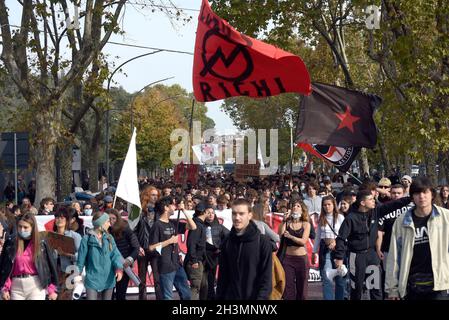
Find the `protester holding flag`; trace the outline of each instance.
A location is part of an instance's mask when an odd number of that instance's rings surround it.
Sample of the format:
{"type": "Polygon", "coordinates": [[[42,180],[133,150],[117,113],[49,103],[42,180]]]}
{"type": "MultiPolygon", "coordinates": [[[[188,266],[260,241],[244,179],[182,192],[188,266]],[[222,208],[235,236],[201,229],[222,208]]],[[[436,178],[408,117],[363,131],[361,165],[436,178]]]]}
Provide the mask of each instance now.
{"type": "MultiPolygon", "coordinates": [[[[115,241],[118,249],[125,259],[123,263],[123,268],[132,267],[139,254],[140,245],[137,238],[128,225],[127,221],[123,220],[120,213],[115,209],[109,209],[105,212],[109,215],[110,226],[111,225],[109,230],[115,241]]],[[[129,281],[129,276],[124,272],[122,279],[116,283],[115,294],[115,300],[126,300],[126,293],[129,281]]]]}
{"type": "Polygon", "coordinates": [[[113,238],[108,232],[110,225],[110,219],[108,213],[96,212],[93,217],[92,222],[94,229],[90,231],[83,237],[78,254],[77,266],[79,274],[81,274],[85,266],[86,272],[84,283],[88,300],[111,300],[116,281],[121,281],[123,274],[123,258],[117,247],[113,238]]]}
{"type": "Polygon", "coordinates": [[[156,299],[161,301],[163,297],[160,285],[160,279],[158,265],[159,254],[154,251],[149,251],[150,241],[150,231],[154,223],[158,218],[154,209],[156,203],[160,197],[160,191],[153,186],[149,185],[144,188],[140,194],[142,211],[139,218],[139,221],[134,231],[138,238],[141,249],[141,253],[138,257],[138,269],[139,277],[141,282],[139,286],[139,300],[147,300],[146,287],[146,278],[149,263],[151,266],[156,299]]]}

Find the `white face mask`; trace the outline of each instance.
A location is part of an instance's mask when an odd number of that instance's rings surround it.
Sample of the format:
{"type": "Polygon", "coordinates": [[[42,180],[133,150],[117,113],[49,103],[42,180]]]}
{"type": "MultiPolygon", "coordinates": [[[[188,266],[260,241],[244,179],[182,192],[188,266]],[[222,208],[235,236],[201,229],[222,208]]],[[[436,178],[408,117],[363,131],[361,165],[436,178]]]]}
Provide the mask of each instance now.
{"type": "Polygon", "coordinates": [[[292,213],[291,217],[292,215],[292,219],[299,219],[300,215],[297,213],[292,213]]]}

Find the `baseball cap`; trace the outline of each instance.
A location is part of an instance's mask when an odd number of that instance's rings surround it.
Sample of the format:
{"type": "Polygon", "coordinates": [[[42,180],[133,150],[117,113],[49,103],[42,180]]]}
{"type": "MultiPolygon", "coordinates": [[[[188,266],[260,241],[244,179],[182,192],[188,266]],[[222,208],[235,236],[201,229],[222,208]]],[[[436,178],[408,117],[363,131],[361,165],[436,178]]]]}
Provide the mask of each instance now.
{"type": "Polygon", "coordinates": [[[108,195],[106,196],[105,196],[103,200],[105,200],[103,201],[109,203],[113,202],[113,200],[112,196],[108,195]]]}
{"type": "Polygon", "coordinates": [[[391,182],[390,179],[389,179],[385,177],[381,179],[380,180],[378,184],[379,187],[384,186],[390,187],[391,186],[391,182]]]}
{"type": "Polygon", "coordinates": [[[407,180],[411,183],[412,183],[412,179],[409,175],[405,175],[400,179],[403,180],[407,180]]]}

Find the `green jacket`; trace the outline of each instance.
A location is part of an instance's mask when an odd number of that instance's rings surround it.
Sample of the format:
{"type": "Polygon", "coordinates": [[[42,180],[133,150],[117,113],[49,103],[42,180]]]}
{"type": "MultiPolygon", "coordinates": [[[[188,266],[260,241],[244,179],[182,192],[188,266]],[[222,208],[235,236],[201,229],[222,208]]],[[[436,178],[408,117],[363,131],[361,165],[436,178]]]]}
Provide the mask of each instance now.
{"type": "Polygon", "coordinates": [[[124,260],[118,249],[112,236],[107,234],[103,234],[101,247],[94,232],[91,231],[83,237],[78,253],[77,266],[80,274],[85,266],[86,272],[84,283],[85,287],[99,291],[101,291],[115,287],[116,282],[115,275],[116,270],[122,270],[124,260]],[[112,245],[112,251],[109,247],[110,240],[112,245]]]}
{"type": "MultiPolygon", "coordinates": [[[[405,297],[407,293],[407,283],[409,275],[410,266],[412,259],[415,240],[415,228],[413,222],[411,209],[397,219],[393,226],[390,244],[390,248],[387,259],[385,287],[389,297],[405,297]]],[[[433,206],[433,210],[428,221],[428,228],[429,242],[432,260],[432,268],[434,279],[434,291],[449,290],[449,210],[437,206],[433,206]]]]}

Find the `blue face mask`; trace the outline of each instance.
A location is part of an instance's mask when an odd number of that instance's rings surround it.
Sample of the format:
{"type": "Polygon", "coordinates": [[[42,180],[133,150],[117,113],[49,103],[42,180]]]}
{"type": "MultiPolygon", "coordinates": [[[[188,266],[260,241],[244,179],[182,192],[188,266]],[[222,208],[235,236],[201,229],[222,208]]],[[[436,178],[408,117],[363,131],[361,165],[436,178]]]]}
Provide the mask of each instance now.
{"type": "Polygon", "coordinates": [[[85,208],[84,213],[86,216],[91,216],[93,211],[93,209],[86,209],[85,208]]]}
{"type": "Polygon", "coordinates": [[[278,192],[277,190],[275,193],[276,196],[279,196],[280,194],[279,190],[278,192]]]}
{"type": "Polygon", "coordinates": [[[31,231],[19,231],[18,233],[21,238],[27,240],[31,238],[31,231]]]}

